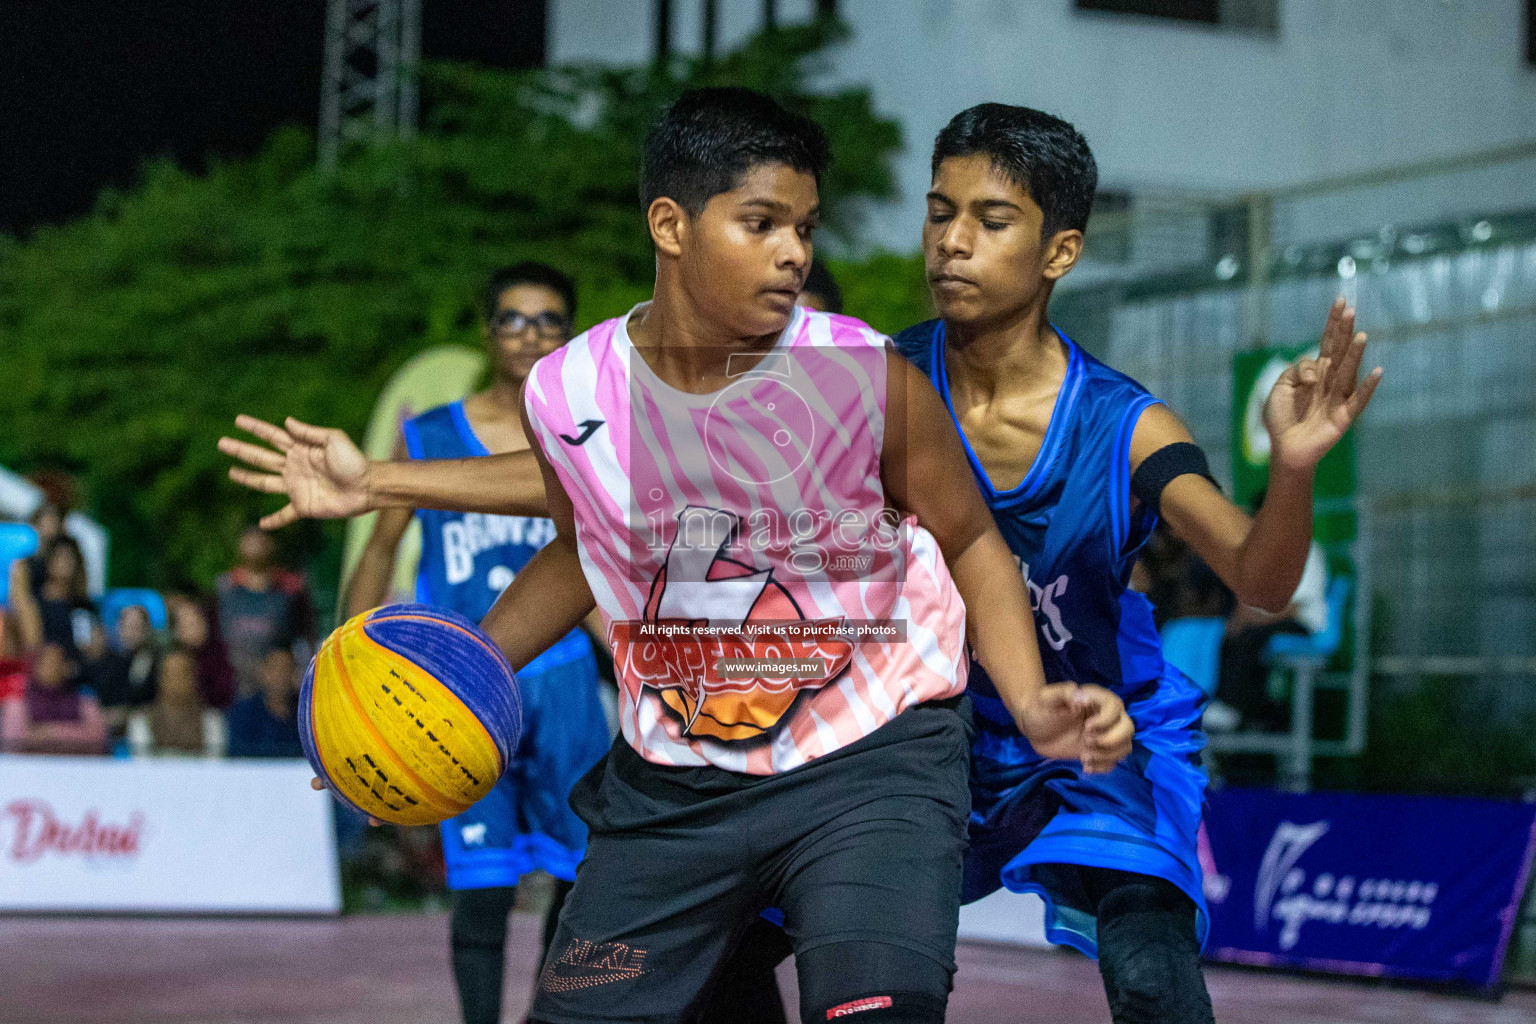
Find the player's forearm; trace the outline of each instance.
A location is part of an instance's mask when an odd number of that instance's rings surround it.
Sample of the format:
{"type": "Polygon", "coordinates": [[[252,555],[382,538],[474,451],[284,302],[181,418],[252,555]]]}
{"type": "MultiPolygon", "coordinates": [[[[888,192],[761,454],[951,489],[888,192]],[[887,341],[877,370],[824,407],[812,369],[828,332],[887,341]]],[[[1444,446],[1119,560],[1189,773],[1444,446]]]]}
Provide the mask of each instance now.
{"type": "Polygon", "coordinates": [[[498,644],[516,672],[581,623],[595,603],[584,576],[574,541],[561,535],[538,552],[503,592],[481,623],[481,628],[498,644]]]}
{"type": "Polygon", "coordinates": [[[375,545],[369,544],[364,549],[348,583],[344,604],[344,617],[349,618],[382,605],[386,599],[394,566],[394,553],[379,550],[375,545]]]}
{"type": "Polygon", "coordinates": [[[372,462],[368,468],[369,508],[418,508],[511,515],[542,516],[547,514],[543,482],[533,453],[526,451],[493,456],[450,460],[413,460],[372,462]]]}
{"type": "Polygon", "coordinates": [[[1257,512],[1247,535],[1238,551],[1235,593],[1244,603],[1275,613],[1282,611],[1291,600],[1302,577],[1313,535],[1313,472],[1281,468],[1272,464],[1264,504],[1257,512]]]}
{"type": "Polygon", "coordinates": [[[981,534],[950,565],[951,574],[967,609],[967,630],[972,648],[1022,732],[1027,708],[1037,697],[1045,681],[1036,640],[1036,631],[1023,576],[999,532],[993,527],[981,534]]]}

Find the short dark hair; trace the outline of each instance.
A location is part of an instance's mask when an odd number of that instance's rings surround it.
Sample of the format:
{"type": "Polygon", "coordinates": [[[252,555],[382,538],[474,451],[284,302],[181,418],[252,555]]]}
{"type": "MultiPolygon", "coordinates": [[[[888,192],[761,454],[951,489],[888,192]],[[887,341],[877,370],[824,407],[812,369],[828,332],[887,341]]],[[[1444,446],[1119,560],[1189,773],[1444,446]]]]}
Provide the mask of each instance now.
{"type": "Polygon", "coordinates": [[[755,166],[777,162],[820,179],[830,163],[830,146],[823,130],[808,118],[785,109],[766,95],[740,87],[715,87],[685,91],[651,127],[644,142],[640,180],[640,198],[643,210],[663,195],[676,201],[692,216],[697,216],[712,196],[734,189],[755,166]]]}
{"type": "Polygon", "coordinates": [[[1066,121],[1032,108],[985,102],[960,112],[941,130],[935,140],[931,169],[935,175],[944,159],[979,154],[989,156],[995,169],[1028,193],[1043,212],[1042,238],[1069,229],[1085,230],[1097,187],[1098,170],[1086,138],[1066,121]]]}
{"type": "Polygon", "coordinates": [[[818,261],[813,261],[808,271],[801,292],[817,295],[822,299],[828,313],[841,313],[843,308],[843,298],[838,284],[824,264],[818,261]]]}
{"type": "Polygon", "coordinates": [[[567,320],[573,321],[576,313],[576,290],[573,281],[563,273],[543,263],[532,261],[524,261],[497,270],[491,274],[481,294],[481,314],[487,324],[495,317],[500,296],[509,288],[523,284],[543,286],[553,291],[561,297],[565,305],[567,320]]]}

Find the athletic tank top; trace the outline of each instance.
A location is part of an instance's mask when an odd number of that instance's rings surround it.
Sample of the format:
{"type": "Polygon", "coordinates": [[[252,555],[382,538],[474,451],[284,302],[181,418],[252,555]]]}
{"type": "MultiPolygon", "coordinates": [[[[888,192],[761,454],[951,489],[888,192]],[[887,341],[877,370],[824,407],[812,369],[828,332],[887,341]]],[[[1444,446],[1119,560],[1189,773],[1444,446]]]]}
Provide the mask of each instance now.
{"type": "MultiPolygon", "coordinates": [[[[1023,480],[1011,490],[995,490],[980,462],[961,433],[972,471],[1028,584],[1046,680],[1099,684],[1125,697],[1161,676],[1164,665],[1148,599],[1127,588],[1135,557],[1155,526],[1156,515],[1144,507],[1130,512],[1129,457],[1130,438],[1142,412],[1156,401],[1139,383],[1099,362],[1058,331],[1068,355],[1068,368],[1040,450],[1023,480]]],[[[895,338],[899,350],[929,377],[955,417],[943,355],[945,335],[942,321],[934,320],[906,329],[895,338]]],[[[979,665],[972,669],[971,696],[981,716],[1013,726],[990,680],[979,665]]]]}
{"type": "Polygon", "coordinates": [[[932,535],[887,509],[881,475],[888,340],[853,318],[798,309],[773,348],[729,366],[730,385],[702,396],[673,389],[655,374],[629,340],[625,317],[601,323],[535,365],[525,395],[536,438],[573,503],[579,554],[613,647],[623,736],[643,758],[658,764],[717,767],[760,776],[788,770],[867,735],[914,704],[958,694],[965,686],[964,609],[932,535]],[[797,672],[786,676],[783,659],[796,659],[797,672]]]}
{"type": "MultiPolygon", "coordinates": [[[[420,509],[415,513],[422,527],[422,550],[417,579],[417,601],[456,611],[478,624],[513,578],[555,535],[553,523],[548,518],[512,516],[420,509]]],[[[491,454],[473,431],[460,400],[428,411],[401,424],[408,455],[414,459],[457,459],[491,454]]],[[[541,666],[590,651],[590,638],[578,627],[542,656],[541,666]]]]}

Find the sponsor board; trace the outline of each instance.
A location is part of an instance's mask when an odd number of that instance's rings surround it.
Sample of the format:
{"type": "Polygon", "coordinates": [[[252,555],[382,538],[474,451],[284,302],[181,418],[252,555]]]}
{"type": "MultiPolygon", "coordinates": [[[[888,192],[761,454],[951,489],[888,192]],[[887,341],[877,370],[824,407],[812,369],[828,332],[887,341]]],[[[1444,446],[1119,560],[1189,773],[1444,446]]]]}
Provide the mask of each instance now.
{"type": "Polygon", "coordinates": [[[214,761],[0,756],[0,912],[104,912],[339,913],[340,897],[330,796],[309,790],[310,769],[304,761],[214,761]]]}
{"type": "Polygon", "coordinates": [[[1344,794],[1298,794],[1231,789],[1211,792],[1199,847],[1212,926],[1206,954],[1216,960],[1475,985],[1496,986],[1531,862],[1536,805],[1481,800],[1344,794]]]}

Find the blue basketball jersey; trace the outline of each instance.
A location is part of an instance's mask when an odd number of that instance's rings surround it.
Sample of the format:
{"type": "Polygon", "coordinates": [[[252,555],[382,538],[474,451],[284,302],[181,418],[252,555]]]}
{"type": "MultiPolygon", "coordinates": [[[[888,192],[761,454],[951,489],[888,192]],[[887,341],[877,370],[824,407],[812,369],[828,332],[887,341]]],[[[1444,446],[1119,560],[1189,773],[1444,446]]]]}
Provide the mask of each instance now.
{"type": "MultiPolygon", "coordinates": [[[[1137,553],[1155,526],[1156,515],[1144,507],[1131,513],[1129,450],[1131,435],[1142,412],[1156,400],[1139,383],[1099,362],[1058,331],[1068,353],[1069,365],[1040,450],[1024,479],[1010,490],[997,491],[961,432],[970,465],[1002,534],[1026,578],[1037,625],[1040,652],[1047,680],[1099,684],[1127,698],[1162,675],[1163,661],[1149,601],[1126,588],[1137,553]]],[[[902,331],[895,340],[900,352],[930,378],[954,416],[943,354],[945,331],[942,321],[933,320],[902,331]]],[[[979,714],[1012,725],[985,670],[973,663],[969,688],[979,714]]]]}
{"type": "MultiPolygon", "coordinates": [[[[417,584],[417,601],[451,609],[478,623],[512,579],[555,534],[550,519],[422,509],[416,513],[422,527],[423,545],[417,584]]],[[[408,454],[415,459],[456,459],[491,454],[472,430],[460,400],[428,411],[402,424],[408,454]]]]}

